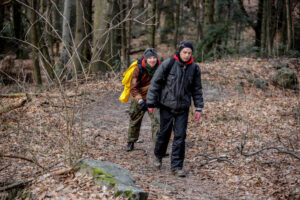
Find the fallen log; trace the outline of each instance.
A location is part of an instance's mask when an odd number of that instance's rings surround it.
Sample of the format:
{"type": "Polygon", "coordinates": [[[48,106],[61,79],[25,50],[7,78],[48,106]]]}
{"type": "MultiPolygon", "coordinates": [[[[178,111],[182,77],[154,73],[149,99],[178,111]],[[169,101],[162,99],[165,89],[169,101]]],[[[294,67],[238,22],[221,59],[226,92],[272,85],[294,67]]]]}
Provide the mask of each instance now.
{"type": "MultiPolygon", "coordinates": [[[[26,97],[26,95],[30,96],[41,97],[58,98],[62,96],[61,94],[48,94],[32,93],[15,93],[13,94],[0,94],[0,98],[15,98],[26,97]]],[[[71,93],[64,95],[69,98],[77,96],[82,96],[83,94],[83,92],[81,92],[78,94],[71,93]]]]}
{"type": "Polygon", "coordinates": [[[23,106],[27,101],[28,101],[30,100],[26,97],[27,98],[23,98],[21,99],[17,102],[10,104],[0,107],[0,114],[2,114],[8,112],[17,108],[19,108],[23,106]]]}

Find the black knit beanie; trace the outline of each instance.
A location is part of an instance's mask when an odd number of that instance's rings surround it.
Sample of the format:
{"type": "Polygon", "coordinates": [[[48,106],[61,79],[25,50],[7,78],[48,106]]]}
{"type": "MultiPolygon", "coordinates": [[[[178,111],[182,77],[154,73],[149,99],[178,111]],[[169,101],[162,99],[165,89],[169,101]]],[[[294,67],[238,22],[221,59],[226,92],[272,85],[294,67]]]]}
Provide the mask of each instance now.
{"type": "Polygon", "coordinates": [[[178,51],[180,54],[180,51],[184,48],[190,48],[193,52],[193,44],[189,41],[184,41],[180,43],[178,51]]]}
{"type": "Polygon", "coordinates": [[[158,58],[157,51],[153,48],[147,48],[144,52],[144,57],[146,61],[149,57],[153,56],[157,58],[158,58]]]}

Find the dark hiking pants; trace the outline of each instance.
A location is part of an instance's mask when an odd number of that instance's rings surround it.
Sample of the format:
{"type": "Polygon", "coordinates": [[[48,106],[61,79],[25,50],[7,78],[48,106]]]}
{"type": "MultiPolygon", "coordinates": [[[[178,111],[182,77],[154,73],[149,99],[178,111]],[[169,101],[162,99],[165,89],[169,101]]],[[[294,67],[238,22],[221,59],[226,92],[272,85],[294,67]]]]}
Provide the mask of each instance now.
{"type": "Polygon", "coordinates": [[[178,169],[182,169],[185,155],[185,143],[187,124],[188,120],[189,110],[188,109],[184,111],[175,113],[167,108],[162,107],[160,110],[160,130],[157,136],[154,153],[157,158],[163,158],[166,152],[173,127],[174,127],[174,137],[172,146],[171,165],[171,169],[174,170],[178,169]]]}
{"type": "Polygon", "coordinates": [[[159,110],[156,110],[155,113],[152,114],[147,111],[142,110],[140,105],[133,101],[131,101],[131,104],[129,112],[130,118],[127,142],[135,142],[138,140],[140,132],[140,129],[143,117],[145,113],[146,112],[148,112],[149,116],[151,120],[151,123],[152,139],[155,144],[156,138],[156,136],[159,130],[159,110]]]}

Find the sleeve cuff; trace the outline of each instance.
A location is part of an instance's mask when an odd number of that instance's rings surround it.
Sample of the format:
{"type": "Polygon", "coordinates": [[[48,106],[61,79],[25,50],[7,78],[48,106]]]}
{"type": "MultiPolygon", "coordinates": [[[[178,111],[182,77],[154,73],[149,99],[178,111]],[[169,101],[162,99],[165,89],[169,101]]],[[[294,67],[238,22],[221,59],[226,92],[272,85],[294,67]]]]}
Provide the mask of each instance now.
{"type": "Polygon", "coordinates": [[[202,108],[196,108],[195,110],[199,112],[202,112],[202,108]]]}

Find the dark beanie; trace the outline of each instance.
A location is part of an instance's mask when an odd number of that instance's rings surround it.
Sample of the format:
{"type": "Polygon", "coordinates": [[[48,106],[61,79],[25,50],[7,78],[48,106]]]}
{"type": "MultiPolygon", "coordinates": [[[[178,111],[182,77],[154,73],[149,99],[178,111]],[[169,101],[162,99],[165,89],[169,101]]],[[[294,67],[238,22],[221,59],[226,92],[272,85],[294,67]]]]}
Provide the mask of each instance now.
{"type": "Polygon", "coordinates": [[[189,41],[182,41],[179,46],[178,52],[179,52],[184,48],[190,48],[193,52],[193,44],[189,41]]]}
{"type": "Polygon", "coordinates": [[[157,58],[158,58],[157,51],[153,48],[147,48],[144,52],[144,56],[146,60],[150,57],[153,56],[157,58]]]}

